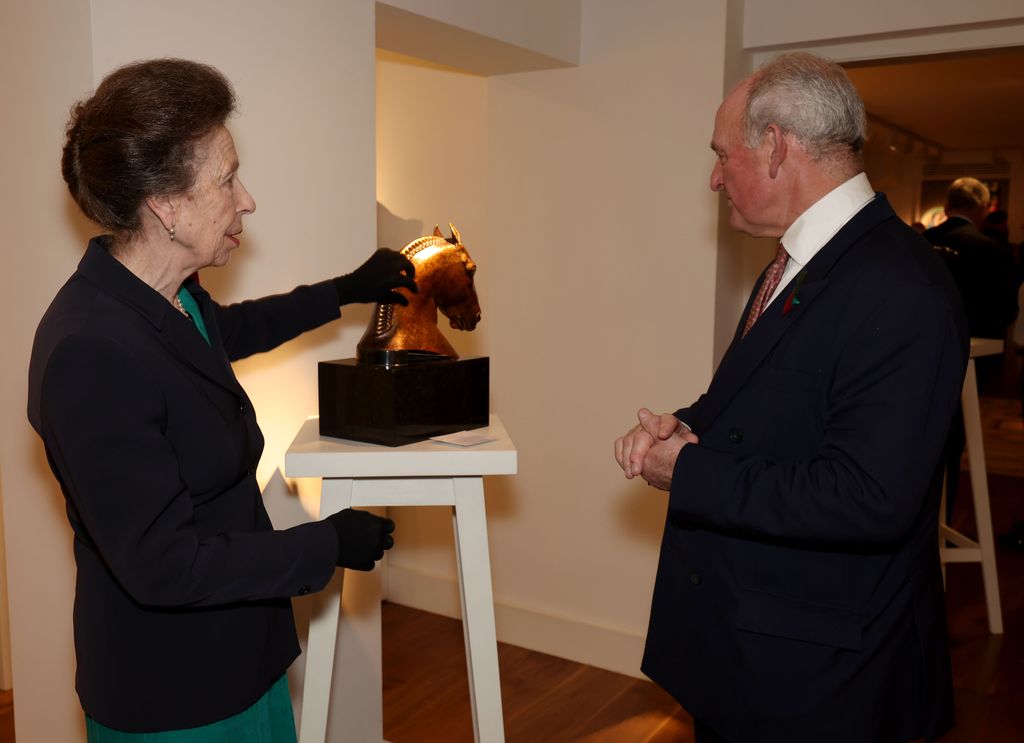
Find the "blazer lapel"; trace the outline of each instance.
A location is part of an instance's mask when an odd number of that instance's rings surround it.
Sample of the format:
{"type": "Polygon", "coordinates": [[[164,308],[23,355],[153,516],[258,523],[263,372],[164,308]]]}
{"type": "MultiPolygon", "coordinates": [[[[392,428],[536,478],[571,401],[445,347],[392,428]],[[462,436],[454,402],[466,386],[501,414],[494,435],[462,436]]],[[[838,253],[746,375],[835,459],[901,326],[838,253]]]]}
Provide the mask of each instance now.
{"type": "Polygon", "coordinates": [[[194,282],[187,281],[186,285],[200,305],[212,345],[207,344],[191,321],[180,314],[162,297],[109,254],[109,237],[103,236],[91,240],[86,253],[79,265],[79,273],[107,293],[135,311],[152,325],[154,335],[163,346],[181,362],[211,381],[241,396],[245,394],[234,375],[223,349],[209,295],[194,282]]]}
{"type": "Polygon", "coordinates": [[[208,345],[192,321],[177,313],[172,308],[171,314],[159,336],[161,342],[178,360],[206,378],[238,395],[244,394],[219,343],[219,334],[215,341],[210,320],[204,311],[204,317],[212,345],[208,345]]]}
{"type": "Polygon", "coordinates": [[[695,430],[698,434],[713,422],[792,326],[810,311],[816,299],[826,287],[830,271],[864,233],[895,214],[882,194],[876,194],[876,198],[853,217],[808,263],[804,270],[788,283],[778,297],[752,327],[744,339],[739,336],[757,286],[749,299],[736,334],[712,380],[709,390],[701,402],[698,419],[694,421],[695,430]]]}
{"type": "Polygon", "coordinates": [[[172,310],[164,331],[161,335],[161,340],[168,349],[184,363],[203,376],[241,396],[245,395],[233,372],[229,360],[224,352],[221,338],[212,307],[213,303],[208,293],[196,282],[190,279],[185,281],[185,287],[193,296],[199,306],[210,341],[209,345],[192,321],[172,310]]]}

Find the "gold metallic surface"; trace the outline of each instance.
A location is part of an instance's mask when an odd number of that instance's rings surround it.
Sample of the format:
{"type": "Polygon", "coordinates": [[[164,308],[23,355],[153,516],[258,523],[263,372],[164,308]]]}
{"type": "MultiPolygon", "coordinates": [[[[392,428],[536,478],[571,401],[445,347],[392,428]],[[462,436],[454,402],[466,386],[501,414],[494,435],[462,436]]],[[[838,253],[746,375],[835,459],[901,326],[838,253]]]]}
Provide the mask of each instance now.
{"type": "Polygon", "coordinates": [[[409,306],[377,304],[368,326],[357,346],[358,355],[361,360],[375,351],[414,351],[434,353],[457,359],[458,354],[437,327],[437,313],[438,309],[448,318],[451,327],[469,331],[475,328],[481,317],[480,308],[474,285],[475,264],[462,244],[458,230],[449,222],[453,237],[446,239],[436,225],[433,235],[419,238],[404,247],[401,252],[415,265],[415,279],[419,291],[415,294],[403,288],[396,289],[409,299],[409,306]]]}

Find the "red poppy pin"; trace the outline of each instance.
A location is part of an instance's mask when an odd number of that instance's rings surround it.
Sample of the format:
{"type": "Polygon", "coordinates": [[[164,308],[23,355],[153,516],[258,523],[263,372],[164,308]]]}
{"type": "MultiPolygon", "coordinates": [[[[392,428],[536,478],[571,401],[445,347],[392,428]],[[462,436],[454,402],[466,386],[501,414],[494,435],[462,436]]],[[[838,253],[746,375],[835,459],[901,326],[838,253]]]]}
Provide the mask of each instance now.
{"type": "Polygon", "coordinates": [[[800,305],[799,292],[807,276],[806,269],[801,271],[798,275],[795,286],[786,299],[783,308],[783,316],[787,316],[794,307],[800,305]]]}

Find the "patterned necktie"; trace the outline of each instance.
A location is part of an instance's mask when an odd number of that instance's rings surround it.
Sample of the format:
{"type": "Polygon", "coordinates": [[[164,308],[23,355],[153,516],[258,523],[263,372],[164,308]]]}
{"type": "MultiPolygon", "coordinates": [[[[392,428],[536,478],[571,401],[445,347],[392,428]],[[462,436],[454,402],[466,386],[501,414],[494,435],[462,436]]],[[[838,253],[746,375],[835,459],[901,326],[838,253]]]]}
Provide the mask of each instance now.
{"type": "Polygon", "coordinates": [[[765,309],[770,298],[778,286],[785,269],[789,256],[780,241],[775,258],[766,271],[763,281],[755,298],[751,305],[741,337],[745,337],[765,309]]]}

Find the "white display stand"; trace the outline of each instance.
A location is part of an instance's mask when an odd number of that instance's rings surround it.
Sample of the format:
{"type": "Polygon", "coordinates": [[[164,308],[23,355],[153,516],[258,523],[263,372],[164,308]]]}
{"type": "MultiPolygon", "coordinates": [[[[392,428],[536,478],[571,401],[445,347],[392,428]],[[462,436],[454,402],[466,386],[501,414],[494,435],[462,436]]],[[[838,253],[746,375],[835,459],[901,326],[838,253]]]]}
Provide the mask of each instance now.
{"type": "Polygon", "coordinates": [[[995,339],[971,338],[969,358],[961,397],[973,503],[978,537],[976,542],[946,524],[946,498],[944,489],[940,511],[939,536],[940,559],[943,564],[950,562],[980,562],[990,631],[994,634],[1003,634],[1003,628],[989,496],[975,364],[975,357],[1002,354],[1005,342],[995,339]]]}
{"type": "MultiPolygon", "coordinates": [[[[490,427],[476,431],[493,439],[467,448],[427,440],[397,448],[320,436],[318,418],[307,419],[286,453],[285,474],[289,477],[323,477],[320,510],[320,519],[346,507],[445,505],[452,506],[474,734],[477,743],[501,743],[504,736],[483,486],[483,476],[516,474],[517,452],[497,416],[490,415],[490,427]]],[[[356,617],[341,611],[342,570],[317,597],[309,629],[303,697],[299,730],[299,743],[325,743],[328,711],[343,718],[344,735],[331,743],[366,743],[383,739],[380,609],[380,569],[365,584],[374,595],[362,601],[356,617]],[[331,688],[337,641],[338,663],[343,663],[332,699],[331,688]]]]}

